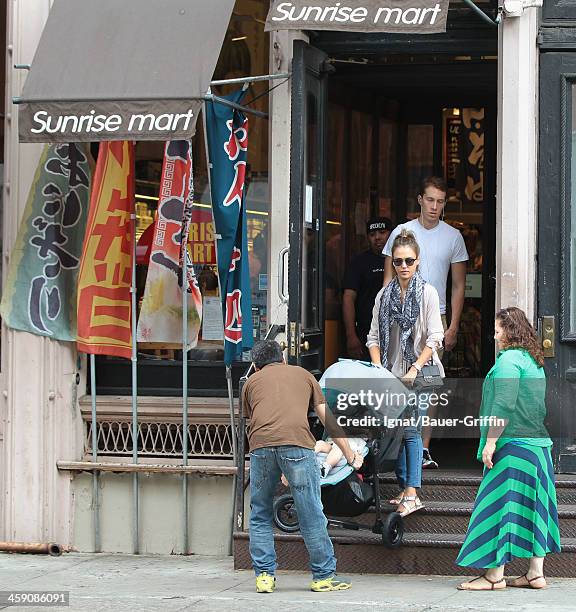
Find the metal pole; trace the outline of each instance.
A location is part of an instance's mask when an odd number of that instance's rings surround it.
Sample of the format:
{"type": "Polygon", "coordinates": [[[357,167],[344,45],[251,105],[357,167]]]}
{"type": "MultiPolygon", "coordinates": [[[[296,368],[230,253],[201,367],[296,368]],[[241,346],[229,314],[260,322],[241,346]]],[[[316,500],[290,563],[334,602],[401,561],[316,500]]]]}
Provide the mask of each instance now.
{"type": "MultiPolygon", "coordinates": [[[[188,184],[188,193],[183,203],[181,243],[182,287],[182,407],[183,411],[182,420],[182,461],[184,466],[188,466],[188,335],[188,295],[189,281],[188,277],[189,267],[187,247],[188,241],[189,225],[186,208],[188,202],[193,202],[194,191],[192,149],[189,142],[190,166],[190,174],[188,184]]],[[[189,540],[188,517],[189,513],[188,494],[188,474],[184,471],[182,477],[183,529],[182,535],[183,539],[183,554],[189,554],[189,540]]]]}
{"type": "Polygon", "coordinates": [[[238,433],[237,456],[237,463],[236,461],[237,470],[235,488],[235,502],[234,506],[235,510],[233,531],[244,531],[244,504],[245,464],[245,420],[242,401],[242,392],[245,381],[245,377],[240,381],[239,390],[239,420],[238,433]]]}
{"type": "MultiPolygon", "coordinates": [[[[237,465],[236,432],[234,416],[233,397],[231,366],[226,366],[226,374],[229,405],[231,429],[230,433],[231,439],[234,465],[237,465]]],[[[211,175],[212,166],[210,160],[210,154],[207,135],[207,122],[206,103],[203,104],[203,121],[206,157],[208,170],[208,180],[210,193],[212,196],[211,175]]],[[[233,477],[232,490],[233,488],[232,503],[232,521],[229,545],[229,551],[232,555],[234,525],[236,510],[236,499],[235,492],[237,488],[238,476],[236,473],[233,477]]],[[[220,298],[225,288],[222,287],[220,275],[218,279],[220,298]]],[[[216,261],[218,261],[218,241],[215,240],[216,261]]],[[[212,215],[213,211],[214,202],[212,202],[212,215]]]]}
{"type": "MultiPolygon", "coordinates": [[[[183,425],[182,432],[182,460],[184,466],[188,465],[188,358],[188,259],[186,251],[183,256],[182,285],[182,378],[183,425]]],[[[182,477],[183,513],[183,554],[188,554],[188,545],[189,541],[188,528],[188,477],[185,471],[182,477]]],[[[182,236],[182,239],[186,248],[186,242],[182,236]]]]}
{"type": "MultiPolygon", "coordinates": [[[[91,429],[92,459],[94,463],[98,462],[97,416],[96,393],[95,354],[90,354],[90,370],[91,392],[91,429]]],[[[93,522],[94,552],[100,552],[101,545],[100,540],[99,494],[99,474],[98,470],[94,470],[93,476],[92,506],[93,522]]]]}
{"type": "Polygon", "coordinates": [[[33,543],[11,542],[0,541],[0,551],[14,553],[37,554],[47,554],[51,556],[61,556],[65,549],[60,544],[54,543],[33,543]]]}
{"type": "Polygon", "coordinates": [[[237,429],[235,415],[233,393],[232,372],[231,365],[226,365],[226,375],[228,392],[229,406],[231,429],[231,435],[233,458],[235,465],[237,462],[237,429]]]}
{"type": "MultiPolygon", "coordinates": [[[[132,443],[133,447],[132,456],[134,465],[138,463],[138,409],[137,386],[137,298],[136,275],[136,215],[134,211],[131,215],[132,225],[132,270],[131,293],[131,316],[132,338],[132,355],[131,359],[132,371],[132,443]]],[[[133,550],[134,554],[139,554],[139,477],[138,472],[133,472],[133,550]]]]}
{"type": "Polygon", "coordinates": [[[284,72],[282,73],[264,75],[229,79],[217,80],[211,81],[211,86],[223,85],[248,83],[271,80],[285,78],[289,78],[292,74],[289,72],[284,72]]]}
{"type": "MultiPolygon", "coordinates": [[[[232,446],[233,460],[234,465],[238,466],[237,439],[237,431],[234,407],[232,375],[231,365],[226,365],[226,374],[228,394],[230,418],[230,434],[232,446]]],[[[238,474],[233,475],[232,490],[232,527],[230,535],[229,548],[229,554],[233,555],[233,537],[236,513],[236,495],[235,495],[238,479],[238,474]]]]}
{"type": "Polygon", "coordinates": [[[209,101],[227,106],[245,113],[251,114],[259,117],[267,119],[269,117],[268,113],[260,111],[255,110],[250,108],[230,101],[224,98],[222,98],[211,93],[207,93],[204,97],[204,100],[209,101]]]}
{"type": "Polygon", "coordinates": [[[498,26],[501,21],[501,15],[499,12],[495,20],[488,15],[473,2],[473,0],[462,0],[468,6],[482,19],[493,26],[498,26]]]}

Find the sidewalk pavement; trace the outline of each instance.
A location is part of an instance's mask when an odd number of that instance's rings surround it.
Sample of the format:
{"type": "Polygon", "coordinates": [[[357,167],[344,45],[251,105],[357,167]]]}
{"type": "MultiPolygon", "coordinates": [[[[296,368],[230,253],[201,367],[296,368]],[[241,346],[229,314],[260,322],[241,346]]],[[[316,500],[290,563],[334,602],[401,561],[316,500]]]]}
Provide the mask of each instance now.
{"type": "MultiPolygon", "coordinates": [[[[64,590],[70,592],[70,610],[111,611],[117,612],[174,611],[223,612],[248,610],[252,612],[284,611],[345,612],[386,610],[418,612],[437,611],[489,610],[493,612],[516,610],[574,610],[576,606],[576,579],[549,579],[549,589],[541,591],[510,588],[499,592],[470,593],[457,591],[455,587],[463,578],[441,576],[381,575],[353,575],[352,590],[318,594],[309,591],[310,575],[293,572],[278,572],[276,593],[270,594],[256,594],[253,572],[234,570],[232,559],[195,556],[139,556],[99,554],[67,554],[61,557],[0,554],[0,591],[51,591],[64,590]]],[[[28,611],[47,609],[35,606],[24,608],[28,611]]],[[[59,607],[50,609],[63,610],[67,608],[59,607]]]]}

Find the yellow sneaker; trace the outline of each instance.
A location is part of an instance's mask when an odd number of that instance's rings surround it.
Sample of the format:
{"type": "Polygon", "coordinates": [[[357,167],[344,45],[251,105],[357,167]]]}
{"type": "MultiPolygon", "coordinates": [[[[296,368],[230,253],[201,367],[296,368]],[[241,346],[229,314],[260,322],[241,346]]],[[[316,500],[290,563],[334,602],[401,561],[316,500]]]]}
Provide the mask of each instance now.
{"type": "Polygon", "coordinates": [[[351,580],[333,575],[325,579],[315,580],[311,583],[310,589],[315,592],[322,592],[346,590],[352,587],[351,580]]]}
{"type": "Polygon", "coordinates": [[[270,575],[266,572],[262,572],[261,574],[256,577],[256,593],[272,593],[275,589],[275,577],[270,575]]]}

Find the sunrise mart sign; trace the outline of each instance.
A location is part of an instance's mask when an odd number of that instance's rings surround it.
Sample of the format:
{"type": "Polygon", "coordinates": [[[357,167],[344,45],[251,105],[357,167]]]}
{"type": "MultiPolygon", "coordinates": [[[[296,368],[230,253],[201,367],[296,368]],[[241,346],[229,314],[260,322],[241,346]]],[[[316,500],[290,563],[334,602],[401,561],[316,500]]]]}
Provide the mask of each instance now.
{"type": "Polygon", "coordinates": [[[354,0],[333,2],[335,0],[274,0],[268,15],[265,28],[266,31],[291,29],[298,30],[333,30],[363,32],[379,32],[429,34],[445,32],[449,6],[449,0],[354,0]]]}
{"type": "Polygon", "coordinates": [[[54,0],[19,98],[13,100],[18,109],[19,142],[88,142],[118,140],[187,140],[193,136],[199,112],[206,97],[234,6],[234,0],[165,0],[161,1],[123,0],[54,0]]]}

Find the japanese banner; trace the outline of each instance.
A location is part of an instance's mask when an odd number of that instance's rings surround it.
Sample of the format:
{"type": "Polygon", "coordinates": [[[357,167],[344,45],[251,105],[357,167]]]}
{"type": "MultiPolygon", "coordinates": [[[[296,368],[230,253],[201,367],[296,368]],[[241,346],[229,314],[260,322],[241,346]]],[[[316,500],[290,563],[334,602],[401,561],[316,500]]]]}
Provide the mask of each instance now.
{"type": "Polygon", "coordinates": [[[131,322],[132,233],[134,229],[133,215],[134,211],[134,144],[128,141],[101,142],[90,201],[90,209],[81,263],[78,290],[78,349],[85,353],[110,355],[130,358],[132,345],[131,322]]]}
{"type": "MultiPolygon", "coordinates": [[[[155,225],[144,295],[138,325],[138,342],[161,344],[180,347],[182,343],[182,321],[183,311],[182,288],[182,236],[186,234],[192,212],[193,191],[192,186],[192,161],[190,141],[179,140],[166,143],[162,172],[159,202],[155,225]]],[[[188,348],[194,347],[197,342],[202,309],[202,299],[189,257],[188,259],[188,348]]]]}
{"type": "MultiPolygon", "coordinates": [[[[244,200],[244,188],[248,141],[248,119],[240,112],[223,105],[206,102],[206,128],[210,168],[212,203],[217,245],[216,251],[223,313],[225,348],[224,362],[228,365],[246,349],[252,348],[253,334],[251,310],[251,294],[247,242],[247,224],[244,200]]],[[[227,97],[230,101],[239,103],[244,95],[244,89],[227,97]]]]}
{"type": "Polygon", "coordinates": [[[88,207],[91,173],[89,152],[84,145],[60,144],[45,147],[32,183],[16,242],[11,255],[8,276],[3,295],[1,310],[3,319],[9,327],[65,341],[76,341],[76,300],[77,280],[88,207]]]}

